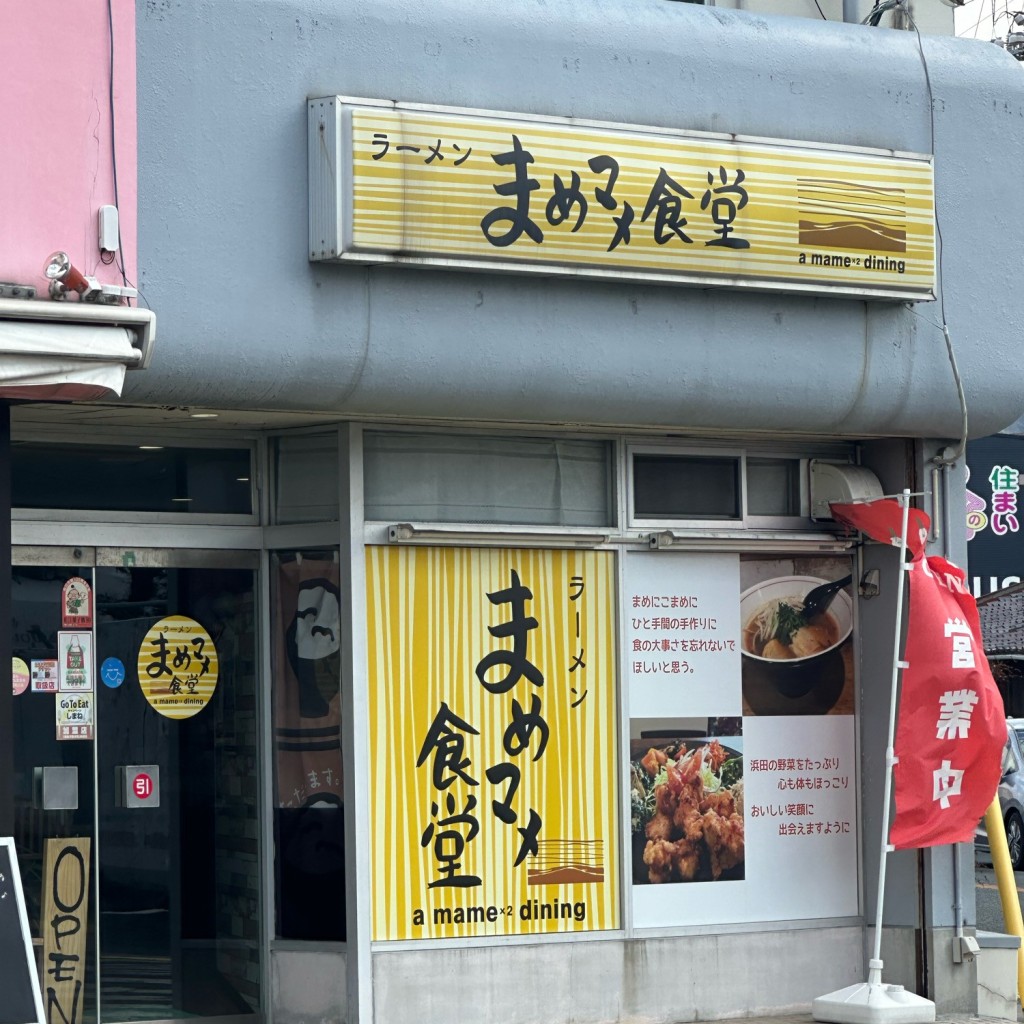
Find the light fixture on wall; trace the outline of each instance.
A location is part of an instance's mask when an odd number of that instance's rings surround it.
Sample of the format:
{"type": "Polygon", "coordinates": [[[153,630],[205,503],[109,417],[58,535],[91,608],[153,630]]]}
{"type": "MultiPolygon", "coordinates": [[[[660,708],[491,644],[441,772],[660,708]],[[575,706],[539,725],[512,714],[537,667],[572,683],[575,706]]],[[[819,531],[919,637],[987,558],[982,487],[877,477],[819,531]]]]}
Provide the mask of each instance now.
{"type": "Polygon", "coordinates": [[[83,299],[92,292],[98,290],[98,282],[88,277],[75,268],[68,254],[63,251],[55,251],[49,257],[44,268],[44,274],[50,282],[49,292],[52,299],[64,299],[68,291],[76,291],[83,299]]]}
{"type": "Polygon", "coordinates": [[[855,545],[849,537],[830,533],[809,533],[802,535],[792,532],[754,531],[718,531],[710,533],[706,531],[664,530],[650,533],[646,539],[651,550],[708,551],[751,553],[779,553],[817,555],[846,553],[855,545]]]}
{"type": "Polygon", "coordinates": [[[400,523],[388,526],[387,540],[392,544],[446,544],[467,547],[489,546],[516,547],[591,548],[609,542],[608,533],[580,533],[524,529],[514,530],[495,530],[458,526],[439,526],[422,527],[407,523],[400,523]]]}
{"type": "Polygon", "coordinates": [[[125,299],[137,297],[136,289],[124,286],[101,283],[93,277],[84,274],[74,266],[67,252],[63,251],[55,251],[48,258],[44,267],[44,273],[49,282],[49,294],[52,299],[63,300],[72,291],[77,293],[83,302],[110,304],[116,304],[125,299]]]}

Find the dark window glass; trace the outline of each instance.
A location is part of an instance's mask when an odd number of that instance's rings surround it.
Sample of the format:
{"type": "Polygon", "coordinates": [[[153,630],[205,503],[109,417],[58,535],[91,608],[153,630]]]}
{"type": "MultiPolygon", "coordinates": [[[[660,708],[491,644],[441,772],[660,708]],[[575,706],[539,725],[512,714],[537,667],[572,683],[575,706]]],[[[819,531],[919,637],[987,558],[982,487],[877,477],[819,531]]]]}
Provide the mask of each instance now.
{"type": "Polygon", "coordinates": [[[341,606],[338,550],[282,552],[272,554],[271,575],[275,789],[274,794],[276,934],[283,939],[343,941],[346,935],[346,897],[341,722],[341,606]]]}
{"type": "Polygon", "coordinates": [[[708,519],[740,519],[740,459],[732,457],[707,457],[651,454],[633,456],[634,514],[638,518],[708,519]]]}
{"type": "Polygon", "coordinates": [[[751,458],[746,459],[747,514],[759,516],[799,516],[801,512],[800,505],[800,459],[751,458]]]}
{"type": "Polygon", "coordinates": [[[134,447],[65,445],[14,441],[11,446],[12,466],[12,506],[17,508],[68,509],[100,511],[197,513],[202,514],[252,514],[249,448],[194,448],[172,447],[145,449],[134,447]]]}

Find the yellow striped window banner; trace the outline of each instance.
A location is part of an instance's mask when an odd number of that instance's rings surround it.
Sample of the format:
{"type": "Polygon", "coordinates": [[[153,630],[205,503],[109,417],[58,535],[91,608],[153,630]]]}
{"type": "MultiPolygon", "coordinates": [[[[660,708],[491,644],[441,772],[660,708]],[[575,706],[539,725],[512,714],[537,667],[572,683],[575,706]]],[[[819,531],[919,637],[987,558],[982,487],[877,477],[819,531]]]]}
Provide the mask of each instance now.
{"type": "Polygon", "coordinates": [[[620,927],[617,776],[614,559],[607,551],[371,547],[367,551],[367,586],[373,936],[374,940],[573,932],[620,927]]]}

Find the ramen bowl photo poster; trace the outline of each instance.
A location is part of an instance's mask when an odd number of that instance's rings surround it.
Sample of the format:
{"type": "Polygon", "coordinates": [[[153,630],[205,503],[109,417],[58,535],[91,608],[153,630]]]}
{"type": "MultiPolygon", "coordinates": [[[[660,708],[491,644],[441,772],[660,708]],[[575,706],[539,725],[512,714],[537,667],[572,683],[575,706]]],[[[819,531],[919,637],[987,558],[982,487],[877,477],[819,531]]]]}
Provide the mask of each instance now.
{"type": "Polygon", "coordinates": [[[742,558],[740,564],[740,625],[743,708],[744,716],[799,715],[851,715],[854,711],[854,686],[852,649],[853,603],[851,558],[793,558],[742,558]]]}

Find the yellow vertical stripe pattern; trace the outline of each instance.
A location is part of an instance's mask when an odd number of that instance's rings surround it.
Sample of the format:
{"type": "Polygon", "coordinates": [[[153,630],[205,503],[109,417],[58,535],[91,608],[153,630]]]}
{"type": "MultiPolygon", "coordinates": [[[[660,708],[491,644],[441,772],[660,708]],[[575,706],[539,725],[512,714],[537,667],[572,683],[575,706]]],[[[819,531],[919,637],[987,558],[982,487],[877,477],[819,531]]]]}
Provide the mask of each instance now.
{"type": "MultiPolygon", "coordinates": [[[[617,774],[614,554],[606,551],[369,547],[367,551],[367,600],[373,939],[378,940],[539,933],[617,928],[620,924],[617,774]],[[486,596],[510,588],[513,569],[532,594],[523,611],[539,623],[527,632],[526,657],[545,677],[538,687],[523,676],[507,693],[492,693],[480,683],[475,668],[489,651],[513,649],[513,637],[494,637],[488,629],[512,620],[512,605],[492,602],[486,596]],[[434,784],[438,747],[429,748],[419,768],[416,763],[442,703],[477,733],[449,727],[463,742],[464,776],[440,789],[434,784]],[[536,694],[548,732],[547,747],[539,758],[540,730],[533,730],[526,751],[510,756],[504,742],[515,702],[528,711],[536,694]],[[518,819],[507,825],[493,811],[491,802],[506,800],[508,781],[488,782],[487,768],[514,763],[522,775],[510,804],[518,819]],[[541,817],[537,854],[514,866],[532,809],[541,817]],[[467,877],[480,879],[472,886],[430,883],[467,877]]],[[[485,677],[493,684],[505,674],[508,666],[499,663],[485,677]]],[[[454,773],[440,765],[442,779],[454,773]]]]}
{"type": "Polygon", "coordinates": [[[162,715],[178,720],[193,716],[204,708],[213,696],[219,678],[219,659],[213,639],[201,624],[187,616],[173,615],[161,619],[149,629],[140,646],[137,662],[138,677],[143,694],[152,707],[162,715]]]}

